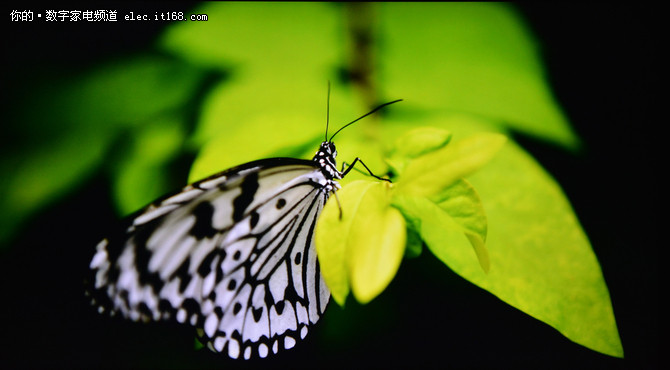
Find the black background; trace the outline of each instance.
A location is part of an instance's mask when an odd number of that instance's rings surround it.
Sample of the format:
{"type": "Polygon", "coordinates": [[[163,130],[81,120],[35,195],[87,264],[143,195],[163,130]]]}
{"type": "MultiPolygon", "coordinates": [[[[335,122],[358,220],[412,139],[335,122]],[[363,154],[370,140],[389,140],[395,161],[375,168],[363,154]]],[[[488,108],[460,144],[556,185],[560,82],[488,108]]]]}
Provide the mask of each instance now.
{"type": "MultiPolygon", "coordinates": [[[[626,358],[622,360],[602,355],[570,342],[548,326],[503,303],[490,294],[462,280],[427,252],[417,259],[404,261],[398,276],[384,294],[364,308],[350,301],[345,312],[331,304],[325,318],[298,347],[270,359],[249,362],[235,361],[204,351],[193,351],[192,329],[160,324],[142,325],[97,315],[82,295],[81,281],[92,247],[115,219],[106,178],[101,173],[30,221],[25,233],[0,255],[0,285],[3,326],[0,347],[0,368],[125,367],[174,368],[218,367],[345,367],[398,366],[476,368],[658,368],[659,262],[660,222],[658,150],[656,146],[661,120],[653,113],[659,101],[653,87],[658,77],[659,24],[650,7],[618,4],[522,4],[518,7],[539,39],[554,93],[586,145],[584,153],[573,154],[522,136],[514,137],[561,183],[594,247],[609,288],[626,358]]],[[[167,23],[147,22],[77,26],[64,24],[42,25],[9,25],[4,38],[3,105],[12,103],[12,95],[32,69],[77,69],[117,55],[147,50],[167,23]]],[[[123,3],[95,6],[122,11],[190,10],[191,3],[123,3]]],[[[91,8],[85,4],[62,9],[91,8]]],[[[8,24],[10,7],[4,12],[8,24]]],[[[36,11],[45,8],[21,6],[36,11]]]]}

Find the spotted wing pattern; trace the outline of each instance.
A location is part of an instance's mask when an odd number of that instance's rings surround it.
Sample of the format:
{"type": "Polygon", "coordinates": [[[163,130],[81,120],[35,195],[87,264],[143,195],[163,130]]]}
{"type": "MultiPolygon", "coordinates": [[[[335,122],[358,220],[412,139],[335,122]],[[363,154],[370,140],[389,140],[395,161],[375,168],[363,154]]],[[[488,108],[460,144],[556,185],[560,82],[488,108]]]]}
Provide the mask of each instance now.
{"type": "Polygon", "coordinates": [[[174,320],[195,326],[200,338],[211,350],[226,353],[233,358],[263,357],[292,347],[307,334],[309,325],[316,323],[324,311],[331,295],[321,276],[313,239],[316,220],[330,193],[337,184],[312,161],[284,158],[275,158],[253,162],[237,167],[188,186],[177,193],[154,203],[129,218],[119,234],[102,240],[98,245],[90,266],[92,274],[89,294],[100,312],[118,313],[135,321],[174,320]]]}

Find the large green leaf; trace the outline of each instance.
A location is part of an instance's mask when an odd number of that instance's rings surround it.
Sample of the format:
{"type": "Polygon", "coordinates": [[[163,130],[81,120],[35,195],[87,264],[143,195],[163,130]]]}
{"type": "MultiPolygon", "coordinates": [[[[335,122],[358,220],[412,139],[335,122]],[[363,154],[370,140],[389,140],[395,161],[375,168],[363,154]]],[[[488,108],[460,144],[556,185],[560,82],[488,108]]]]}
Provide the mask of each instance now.
{"type": "MultiPolygon", "coordinates": [[[[473,256],[469,241],[460,233],[449,231],[442,226],[448,222],[439,207],[431,205],[425,209],[418,208],[418,214],[424,213],[419,231],[427,246],[444,245],[445,249],[431,248],[432,252],[459,275],[494,294],[504,301],[526,313],[554,327],[571,340],[602,353],[622,357],[623,353],[606,284],[595,255],[567,199],[556,182],[532,157],[511,140],[483,169],[467,178],[479,195],[487,216],[486,246],[490,259],[490,272],[486,275],[473,256]]],[[[440,128],[453,132],[452,144],[481,131],[498,131],[501,126],[463,114],[433,114],[418,118],[415,124],[440,128]]],[[[390,117],[386,121],[384,137],[400,137],[406,129],[404,122],[397,122],[398,117],[390,117]]],[[[407,206],[402,211],[407,214],[407,206]]]]}
{"type": "Polygon", "coordinates": [[[492,292],[505,301],[527,313],[551,325],[572,340],[606,354],[622,357],[623,352],[611,306],[609,293],[596,257],[567,199],[554,179],[541,168],[533,158],[515,144],[504,149],[489,170],[473,175],[470,182],[478,189],[486,208],[490,227],[487,242],[491,255],[492,265],[490,277],[485,279],[466,270],[458,272],[478,285],[492,292]]]}
{"type": "Polygon", "coordinates": [[[393,96],[398,95],[422,109],[463,112],[491,118],[515,129],[570,148],[578,147],[579,142],[551,93],[546,81],[535,41],[519,16],[509,4],[479,3],[386,3],[380,6],[379,18],[380,56],[380,74],[384,83],[384,91],[393,96]]]}
{"type": "MultiPolygon", "coordinates": [[[[473,258],[472,251],[467,248],[468,242],[461,233],[451,232],[442,226],[448,223],[438,206],[427,204],[413,208],[422,215],[419,233],[434,254],[461,276],[496,295],[502,300],[557,329],[568,338],[587,347],[612,356],[624,356],[612,310],[609,294],[596,257],[568,201],[558,185],[528,153],[510,141],[494,159],[481,170],[470,176],[469,180],[480,195],[488,220],[486,244],[490,257],[490,272],[486,275],[473,258]],[[433,248],[438,245],[447,247],[433,248]]],[[[450,120],[446,116],[432,121],[434,125],[446,128],[453,132],[456,141],[465,132],[488,130],[491,126],[480,120],[454,115],[450,120]]],[[[404,204],[403,211],[410,209],[404,204]]]]}

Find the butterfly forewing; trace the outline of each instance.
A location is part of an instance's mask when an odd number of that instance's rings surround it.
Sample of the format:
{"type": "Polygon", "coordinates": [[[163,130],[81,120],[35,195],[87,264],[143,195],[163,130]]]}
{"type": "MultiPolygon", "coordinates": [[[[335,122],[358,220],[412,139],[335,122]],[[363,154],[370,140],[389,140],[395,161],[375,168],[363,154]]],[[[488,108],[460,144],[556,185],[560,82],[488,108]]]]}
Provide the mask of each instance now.
{"type": "Polygon", "coordinates": [[[135,320],[160,320],[171,319],[197,326],[199,335],[209,348],[236,358],[263,357],[294,346],[297,340],[306,336],[308,325],[317,322],[331,296],[321,277],[314,246],[313,235],[316,220],[333,186],[333,182],[314,161],[279,158],[248,163],[188,186],[178,193],[154,203],[130,218],[122,233],[99,242],[90,266],[93,273],[93,298],[100,311],[109,310],[135,320]]]}

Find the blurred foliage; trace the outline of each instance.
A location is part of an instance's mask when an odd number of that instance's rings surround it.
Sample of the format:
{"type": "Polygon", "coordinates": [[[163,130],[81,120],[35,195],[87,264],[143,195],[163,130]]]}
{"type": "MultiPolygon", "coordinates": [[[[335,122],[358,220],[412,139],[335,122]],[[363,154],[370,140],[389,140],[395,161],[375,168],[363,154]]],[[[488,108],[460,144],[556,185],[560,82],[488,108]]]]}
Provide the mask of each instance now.
{"type": "MultiPolygon", "coordinates": [[[[133,158],[128,158],[126,165],[117,166],[112,176],[120,186],[138,164],[152,161],[157,165],[157,157],[161,155],[166,159],[167,155],[156,153],[154,149],[163,146],[162,152],[177,150],[180,145],[174,140],[184,140],[183,135],[175,137],[166,133],[146,139],[147,127],[159,125],[158,131],[163,131],[167,115],[174,117],[185,108],[203,77],[203,71],[192,67],[176,59],[149,55],[138,56],[110,62],[93,69],[79,72],[76,76],[35,80],[29,94],[19,105],[13,107],[15,120],[9,123],[18,138],[0,161],[0,170],[13,175],[2,178],[0,189],[5,196],[0,201],[2,228],[0,234],[0,242],[8,240],[29,216],[52,201],[72,190],[101,165],[105,156],[113,152],[124,153],[127,138],[132,137],[145,141],[143,150],[138,150],[133,158]]],[[[121,213],[128,213],[169,189],[146,184],[145,189],[136,189],[136,183],[126,184],[126,189],[115,189],[116,193],[140,200],[118,199],[121,213]]]]}
{"type": "MultiPolygon", "coordinates": [[[[199,153],[189,174],[191,181],[247,161],[274,156],[310,157],[324,135],[326,80],[332,81],[330,133],[369,109],[370,105],[401,97],[405,101],[388,108],[338,135],[339,161],[361,157],[375,173],[399,175],[396,189],[385,184],[354,181],[368,178],[352,171],[341,192],[342,207],[368,197],[377,206],[351,216],[375,220],[365,233],[358,232],[359,255],[319,256],[323,259],[350,259],[352,270],[341,275],[354,281],[354,292],[363,302],[373,298],[393,276],[402,257],[421,254],[422,244],[456,273],[515,307],[553,326],[568,338],[593,350],[621,358],[623,353],[607,290],[597,259],[565,195],[549,174],[523,149],[510,140],[493,160],[490,155],[465,172],[451,162],[461,156],[448,152],[488,131],[505,135],[514,130],[572,151],[581,144],[550,92],[534,39],[514,9],[506,4],[470,3],[378,3],[350,5],[318,3],[205,3],[194,12],[209,15],[210,22],[177,22],[169,26],[157,43],[155,53],[115,60],[69,78],[34,81],[30,96],[13,109],[11,129],[20,138],[5,150],[0,163],[2,193],[0,242],[6,245],[30,216],[74,189],[101,168],[109,174],[120,214],[126,214],[178,185],[164,175],[174,159],[191,149],[199,153]],[[210,87],[205,84],[207,74],[224,72],[229,77],[210,87]],[[431,171],[440,164],[446,165],[439,177],[431,177],[431,171]],[[187,119],[194,107],[198,110],[194,128],[187,119]],[[402,193],[401,187],[412,189],[396,199],[384,192],[402,193]],[[374,250],[374,245],[392,245],[391,252],[374,250]],[[371,276],[364,271],[370,264],[379,270],[371,276]],[[482,170],[469,174],[491,158],[482,170]],[[373,287],[359,281],[376,281],[373,287]]],[[[499,144],[488,142],[470,154],[486,153],[499,144]]],[[[334,212],[330,203],[323,215],[334,212]]]]}

